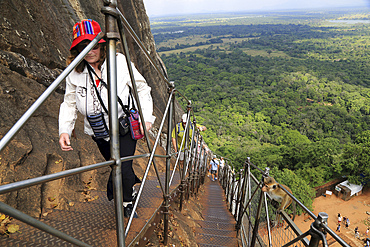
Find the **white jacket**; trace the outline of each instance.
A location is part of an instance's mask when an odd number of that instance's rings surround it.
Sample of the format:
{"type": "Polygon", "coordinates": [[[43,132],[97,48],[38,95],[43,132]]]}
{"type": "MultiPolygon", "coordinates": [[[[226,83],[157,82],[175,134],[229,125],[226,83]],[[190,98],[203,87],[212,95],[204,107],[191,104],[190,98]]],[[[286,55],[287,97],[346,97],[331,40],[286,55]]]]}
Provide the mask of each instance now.
{"type": "MultiPolygon", "coordinates": [[[[86,66],[83,72],[79,73],[74,70],[70,73],[66,79],[66,89],[63,102],[60,107],[59,118],[59,135],[63,133],[68,133],[70,137],[77,118],[77,110],[84,116],[84,132],[92,137],[94,134],[86,117],[86,115],[94,114],[93,109],[93,94],[95,94],[95,99],[97,99],[95,91],[90,80],[86,66]]],[[[133,63],[131,64],[133,72],[143,113],[144,121],[154,123],[155,119],[153,115],[153,104],[151,94],[151,89],[147,84],[143,76],[138,72],[133,63]]],[[[121,99],[124,105],[128,105],[129,89],[129,84],[132,90],[131,80],[125,57],[122,53],[117,53],[117,94],[121,99]]],[[[100,83],[98,87],[97,87],[106,108],[108,109],[108,90],[100,83]]],[[[102,78],[107,84],[107,75],[106,62],[104,62],[101,68],[102,78]]],[[[98,104],[100,111],[104,112],[105,120],[109,128],[109,116],[105,113],[98,100],[95,100],[95,104],[98,104]]],[[[118,117],[123,116],[123,111],[119,103],[118,106],[118,117]]],[[[130,100],[130,109],[132,106],[132,100],[130,100]]],[[[135,101],[136,108],[138,107],[135,101]]]]}

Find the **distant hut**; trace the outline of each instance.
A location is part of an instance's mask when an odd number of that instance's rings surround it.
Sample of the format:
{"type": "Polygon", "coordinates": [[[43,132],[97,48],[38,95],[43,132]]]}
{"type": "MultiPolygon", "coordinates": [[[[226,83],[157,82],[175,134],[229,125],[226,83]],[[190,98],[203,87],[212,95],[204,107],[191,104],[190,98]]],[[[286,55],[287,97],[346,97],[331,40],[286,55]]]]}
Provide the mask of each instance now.
{"type": "Polygon", "coordinates": [[[360,195],[362,192],[362,190],[363,186],[361,185],[350,184],[348,181],[348,180],[345,181],[336,185],[335,188],[334,194],[338,197],[344,200],[344,201],[348,201],[349,200],[354,196],[360,195]]]}

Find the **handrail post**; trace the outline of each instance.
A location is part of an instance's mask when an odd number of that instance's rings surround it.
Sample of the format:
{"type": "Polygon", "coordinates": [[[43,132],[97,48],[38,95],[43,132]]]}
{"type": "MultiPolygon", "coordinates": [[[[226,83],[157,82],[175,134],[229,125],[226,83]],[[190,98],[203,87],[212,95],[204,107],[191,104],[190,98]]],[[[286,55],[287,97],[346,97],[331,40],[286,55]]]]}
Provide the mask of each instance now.
{"type": "MultiPolygon", "coordinates": [[[[192,169],[193,159],[194,137],[195,131],[192,131],[190,146],[188,156],[189,157],[186,163],[184,174],[184,177],[186,177],[186,184],[185,199],[188,200],[191,192],[192,175],[193,175],[192,169]]],[[[192,123],[190,121],[189,123],[192,127],[192,123]]],[[[190,130],[191,126],[189,129],[190,130]]]]}
{"type": "Polygon", "coordinates": [[[232,175],[232,183],[230,187],[230,196],[231,196],[230,200],[230,204],[229,211],[232,212],[232,208],[234,203],[234,192],[236,185],[235,177],[235,173],[233,174],[232,175]]]}
{"type": "MultiPolygon", "coordinates": [[[[238,217],[236,227],[237,232],[240,228],[243,214],[244,214],[244,212],[243,208],[244,208],[246,186],[247,182],[247,171],[248,173],[247,165],[247,161],[244,166],[244,173],[243,180],[241,188],[241,194],[239,194],[240,201],[239,204],[238,217]]],[[[242,178],[238,179],[241,180],[241,179],[242,178]]]]}
{"type": "Polygon", "coordinates": [[[227,162],[225,162],[225,167],[224,176],[225,174],[224,183],[224,187],[223,187],[225,192],[226,200],[227,202],[228,200],[229,194],[228,187],[230,180],[229,178],[230,174],[229,168],[227,162]]]}
{"type": "MultiPolygon", "coordinates": [[[[132,33],[133,31],[126,21],[124,17],[117,8],[114,10],[114,14],[117,15],[117,24],[120,31],[120,35],[125,55],[125,57],[130,77],[131,81],[132,91],[134,98],[136,101],[136,105],[142,123],[145,123],[145,121],[142,110],[141,104],[139,98],[137,86],[135,82],[134,73],[132,68],[130,55],[128,45],[127,39],[125,34],[125,30],[129,32],[133,37],[136,41],[137,36],[132,33]]],[[[144,135],[148,150],[151,154],[153,151],[152,145],[150,139],[149,132],[144,126],[144,135]]],[[[164,193],[163,185],[162,184],[157,166],[154,157],[148,164],[149,167],[151,162],[152,163],[158,179],[162,192],[164,193]]],[[[141,49],[141,42],[138,43],[141,49]]],[[[148,52],[144,51],[145,55],[148,52]]],[[[166,78],[163,79],[167,82],[166,78]]],[[[104,11],[109,11],[108,9],[104,11]]],[[[149,57],[151,56],[147,57],[152,61],[149,57]]],[[[154,67],[156,67],[153,62],[154,67]]],[[[170,83],[167,84],[171,85],[170,83]]],[[[104,1],[110,1],[106,0],[104,1]]]]}
{"type": "MultiPolygon", "coordinates": [[[[259,223],[262,209],[262,205],[265,192],[264,193],[261,189],[260,195],[260,199],[259,202],[256,216],[255,220],[255,224],[253,229],[253,233],[251,241],[251,246],[255,246],[256,240],[257,239],[259,223]]],[[[262,186],[263,182],[264,177],[269,176],[269,170],[271,170],[267,167],[266,167],[262,177],[261,180],[261,184],[262,186]]],[[[250,164],[250,161],[248,157],[248,162],[246,163],[250,164]]]]}
{"type": "MultiPolygon", "coordinates": [[[[171,158],[170,153],[171,155],[172,129],[172,122],[174,113],[173,109],[174,109],[175,96],[173,96],[169,107],[168,121],[167,140],[167,145],[166,156],[167,154],[166,163],[165,189],[164,202],[164,210],[163,214],[164,230],[164,245],[166,246],[168,242],[169,212],[169,203],[170,177],[171,167],[170,169],[171,162],[171,158]]],[[[170,81],[171,85],[168,89],[170,95],[174,89],[174,83],[170,81]]]]}
{"type": "Polygon", "coordinates": [[[182,178],[180,188],[181,188],[180,195],[180,203],[179,210],[181,213],[184,198],[185,186],[186,186],[185,173],[185,168],[187,161],[188,151],[188,147],[189,131],[190,127],[189,123],[190,117],[190,105],[188,105],[187,116],[186,126],[185,133],[183,136],[184,139],[185,137],[184,146],[184,156],[182,174],[182,178]]]}
{"type": "MultiPolygon", "coordinates": [[[[198,144],[199,137],[198,133],[195,133],[195,121],[193,121],[193,126],[194,130],[192,133],[192,137],[197,136],[196,140],[197,140],[196,142],[192,141],[192,146],[190,150],[191,163],[190,161],[189,164],[189,175],[188,184],[189,190],[188,188],[189,193],[187,196],[187,201],[189,198],[190,192],[193,197],[194,195],[194,187],[195,171],[196,153],[197,152],[196,148],[198,144]]],[[[194,138],[191,139],[194,140],[194,138]]]]}
{"type": "Polygon", "coordinates": [[[210,158],[210,154],[211,155],[209,150],[207,150],[206,155],[204,159],[205,161],[204,160],[205,164],[204,168],[203,177],[202,183],[203,185],[205,181],[205,177],[208,172],[208,166],[210,158]]]}
{"type": "Polygon", "coordinates": [[[226,196],[227,200],[229,203],[229,204],[231,203],[230,198],[230,189],[232,181],[231,180],[232,176],[232,172],[228,164],[226,163],[227,168],[227,172],[225,173],[227,173],[226,188],[226,196]]]}
{"type": "MultiPolygon", "coordinates": [[[[123,196],[122,183],[121,166],[120,153],[118,121],[117,86],[117,74],[116,51],[116,43],[120,36],[115,27],[116,19],[115,17],[105,12],[105,21],[107,48],[107,72],[108,94],[109,113],[111,156],[115,161],[115,163],[112,167],[112,175],[114,186],[114,199],[116,214],[117,240],[117,245],[121,247],[125,247],[125,234],[123,214],[123,196]]],[[[117,4],[117,0],[110,0],[108,4],[104,4],[110,6],[108,7],[116,8],[117,4]]]]}
{"type": "MultiPolygon", "coordinates": [[[[195,145],[194,139],[196,133],[195,118],[192,124],[190,121],[190,115],[189,118],[189,126],[188,130],[189,132],[191,127],[193,130],[191,134],[190,145],[188,156],[189,157],[186,163],[184,174],[184,176],[185,178],[187,173],[188,175],[186,181],[186,191],[185,196],[186,200],[189,200],[190,193],[192,193],[191,188],[193,174],[194,154],[194,150],[196,143],[195,145]]],[[[189,104],[188,109],[188,114],[190,114],[191,107],[189,104]]]]}
{"type": "MultiPolygon", "coordinates": [[[[200,136],[199,132],[196,132],[196,122],[197,121],[193,120],[193,125],[192,140],[193,146],[191,149],[191,164],[189,165],[189,195],[191,192],[192,196],[194,196],[194,190],[195,174],[196,170],[195,172],[197,161],[197,154],[198,150],[199,136],[200,136]],[[196,134],[196,142],[194,142],[194,137],[196,134]]],[[[189,196],[188,194],[187,198],[188,200],[189,196]]]]}
{"type": "Polygon", "coordinates": [[[227,171],[227,164],[225,160],[224,161],[224,167],[222,169],[222,181],[221,185],[223,190],[224,190],[225,195],[226,195],[226,191],[227,179],[227,175],[226,177],[227,171]]]}
{"type": "Polygon", "coordinates": [[[239,172],[238,189],[236,203],[235,208],[235,212],[234,216],[236,220],[237,219],[239,215],[240,211],[239,211],[241,206],[240,206],[242,202],[241,196],[242,192],[242,175],[244,170],[242,168],[239,172]]]}
{"type": "MultiPolygon", "coordinates": [[[[200,148],[198,152],[198,148],[197,146],[196,160],[194,170],[194,177],[193,190],[194,196],[196,196],[198,192],[198,187],[200,175],[201,163],[201,153],[203,152],[202,143],[203,140],[201,138],[200,143],[200,148]]],[[[199,137],[202,138],[202,136],[199,137]]]]}
{"type": "Polygon", "coordinates": [[[219,167],[219,181],[221,186],[224,191],[225,187],[224,189],[225,181],[225,174],[224,169],[225,165],[224,167],[220,168],[222,167],[219,167]]]}
{"type": "Polygon", "coordinates": [[[329,246],[327,245],[326,236],[326,232],[323,226],[322,227],[323,224],[327,225],[328,218],[328,214],[324,213],[325,212],[320,212],[318,215],[318,216],[315,221],[311,224],[310,232],[311,237],[309,245],[309,247],[318,247],[320,241],[322,241],[324,247],[325,246],[329,246]]]}
{"type": "Polygon", "coordinates": [[[204,184],[205,178],[208,168],[208,163],[207,165],[208,157],[208,153],[206,149],[204,149],[203,163],[204,165],[202,170],[200,183],[203,184],[204,184]]]}
{"type": "Polygon", "coordinates": [[[258,206],[257,213],[255,220],[255,224],[253,229],[253,233],[251,241],[251,245],[249,246],[255,246],[258,233],[259,223],[262,209],[263,199],[264,192],[261,191],[260,193],[260,197],[258,206]]]}
{"type": "MultiPolygon", "coordinates": [[[[250,170],[251,162],[250,164],[250,159],[248,156],[248,193],[247,191],[248,195],[248,200],[250,200],[252,196],[251,191],[252,191],[251,184],[251,175],[252,175],[250,170]]],[[[249,212],[249,216],[248,216],[250,220],[251,212],[251,204],[248,205],[249,212]]],[[[251,229],[251,224],[248,224],[248,234],[249,232],[250,234],[251,229]]],[[[251,237],[250,235],[249,233],[248,235],[248,242],[249,242],[251,237]]]]}
{"type": "MultiPolygon", "coordinates": [[[[195,179],[194,184],[195,182],[194,186],[195,196],[198,192],[200,181],[199,182],[201,174],[200,171],[202,169],[201,164],[201,155],[204,149],[203,148],[203,139],[201,135],[199,135],[200,141],[200,146],[199,153],[197,155],[196,167],[194,181],[195,179]]],[[[197,146],[197,150],[198,152],[198,148],[197,146]]]]}
{"type": "Polygon", "coordinates": [[[265,193],[263,193],[264,197],[264,201],[266,214],[267,230],[268,234],[269,246],[272,246],[271,232],[270,225],[270,221],[269,217],[268,210],[267,198],[265,193]]]}

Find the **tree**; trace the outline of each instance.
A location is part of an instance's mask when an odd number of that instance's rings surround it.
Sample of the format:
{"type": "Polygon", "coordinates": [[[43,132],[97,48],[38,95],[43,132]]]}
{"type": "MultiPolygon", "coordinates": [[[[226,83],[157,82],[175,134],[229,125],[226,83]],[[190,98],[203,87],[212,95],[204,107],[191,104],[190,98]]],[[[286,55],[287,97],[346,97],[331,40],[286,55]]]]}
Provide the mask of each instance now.
{"type": "Polygon", "coordinates": [[[370,181],[370,131],[365,131],[357,136],[356,140],[356,144],[347,144],[343,150],[341,166],[336,166],[337,170],[344,174],[348,174],[349,180],[350,182],[355,184],[366,183],[370,181]]]}
{"type": "Polygon", "coordinates": [[[364,131],[358,134],[356,137],[355,143],[359,144],[363,144],[369,146],[370,146],[370,130],[366,131],[364,131]]]}
{"type": "Polygon", "coordinates": [[[277,138],[277,144],[281,145],[292,146],[293,146],[299,143],[308,143],[312,142],[307,138],[307,136],[301,134],[299,131],[295,130],[288,130],[284,132],[283,135],[277,138]]]}

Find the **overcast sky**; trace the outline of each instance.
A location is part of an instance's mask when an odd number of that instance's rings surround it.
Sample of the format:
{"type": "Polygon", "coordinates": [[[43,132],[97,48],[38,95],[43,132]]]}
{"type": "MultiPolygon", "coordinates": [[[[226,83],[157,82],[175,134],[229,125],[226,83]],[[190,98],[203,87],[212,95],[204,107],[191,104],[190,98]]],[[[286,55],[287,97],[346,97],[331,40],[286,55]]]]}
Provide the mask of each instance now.
{"type": "Polygon", "coordinates": [[[242,11],[252,11],[271,10],[294,9],[322,8],[347,7],[365,7],[368,12],[370,5],[370,0],[143,0],[149,17],[172,15],[180,14],[201,13],[229,12],[242,11]]]}

